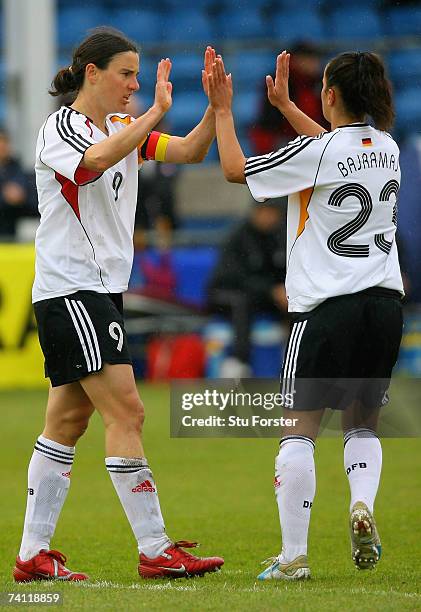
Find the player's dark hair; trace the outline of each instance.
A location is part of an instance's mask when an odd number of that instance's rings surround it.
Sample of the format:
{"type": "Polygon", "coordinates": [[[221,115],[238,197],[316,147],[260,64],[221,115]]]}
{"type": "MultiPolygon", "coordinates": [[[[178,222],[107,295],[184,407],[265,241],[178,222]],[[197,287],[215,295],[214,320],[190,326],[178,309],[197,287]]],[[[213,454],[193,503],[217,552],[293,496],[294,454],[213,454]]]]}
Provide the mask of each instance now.
{"type": "Polygon", "coordinates": [[[335,57],[328,64],[325,71],[327,87],[338,87],[346,110],[351,115],[358,118],[368,115],[373,118],[376,128],[382,130],[388,130],[392,127],[395,116],[392,99],[391,85],[386,76],[383,62],[378,55],[368,52],[345,52],[335,57]]]}
{"type": "Polygon", "coordinates": [[[131,51],[138,53],[138,49],[135,43],[130,40],[121,32],[113,28],[105,27],[100,27],[94,29],[90,35],[73,51],[72,63],[69,67],[59,70],[52,82],[52,86],[49,92],[52,96],[57,96],[80,90],[84,82],[86,66],[91,63],[95,64],[99,69],[105,70],[113,57],[119,53],[131,51]]]}

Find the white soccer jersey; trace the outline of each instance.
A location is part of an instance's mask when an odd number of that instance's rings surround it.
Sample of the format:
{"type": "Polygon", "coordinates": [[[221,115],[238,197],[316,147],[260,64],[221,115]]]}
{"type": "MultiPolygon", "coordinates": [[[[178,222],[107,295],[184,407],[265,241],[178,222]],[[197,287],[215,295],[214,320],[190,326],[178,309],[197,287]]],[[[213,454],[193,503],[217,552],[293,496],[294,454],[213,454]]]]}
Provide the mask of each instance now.
{"type": "MultiPolygon", "coordinates": [[[[137,194],[138,153],[136,149],[122,160],[101,174],[78,167],[88,147],[108,137],[84,115],[68,107],[64,106],[49,116],[39,132],[36,151],[36,179],[41,220],[36,236],[36,269],[32,302],[70,294],[79,290],[90,290],[102,293],[120,293],[127,289],[133,258],[133,233],[137,194]]],[[[129,115],[114,114],[106,117],[106,126],[110,135],[125,127],[132,119],[129,115]]]]}
{"type": "Polygon", "coordinates": [[[261,203],[269,198],[288,195],[287,244],[287,269],[286,286],[290,312],[308,312],[330,297],[355,293],[374,286],[403,291],[395,238],[396,226],[396,204],[400,181],[399,152],[398,146],[388,134],[361,123],[341,127],[315,137],[300,136],[285,147],[269,154],[247,159],[245,169],[247,183],[254,198],[261,203]]]}

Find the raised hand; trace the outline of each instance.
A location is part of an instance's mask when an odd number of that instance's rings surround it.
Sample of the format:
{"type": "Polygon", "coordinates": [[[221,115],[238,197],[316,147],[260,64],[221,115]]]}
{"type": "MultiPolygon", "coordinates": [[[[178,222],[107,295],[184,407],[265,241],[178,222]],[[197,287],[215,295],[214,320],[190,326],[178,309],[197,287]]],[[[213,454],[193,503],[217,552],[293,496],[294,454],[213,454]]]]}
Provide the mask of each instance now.
{"type": "Polygon", "coordinates": [[[163,112],[167,112],[170,108],[172,104],[172,83],[168,80],[170,73],[172,64],[169,58],[161,60],[158,64],[157,71],[157,77],[155,91],[155,103],[163,112]]]}
{"type": "Polygon", "coordinates": [[[207,46],[204,56],[204,68],[202,71],[202,84],[205,95],[208,96],[208,77],[212,71],[212,66],[215,61],[216,57],[216,53],[213,47],[207,46]]]}
{"type": "Polygon", "coordinates": [[[277,56],[275,82],[271,76],[266,76],[267,93],[270,103],[281,111],[285,107],[290,103],[288,84],[289,74],[289,68],[290,54],[284,51],[277,56]]]}
{"type": "Polygon", "coordinates": [[[232,102],[233,91],[231,74],[226,75],[223,61],[221,56],[217,56],[213,62],[211,74],[208,77],[208,81],[209,101],[212,107],[215,111],[230,110],[232,102]]]}

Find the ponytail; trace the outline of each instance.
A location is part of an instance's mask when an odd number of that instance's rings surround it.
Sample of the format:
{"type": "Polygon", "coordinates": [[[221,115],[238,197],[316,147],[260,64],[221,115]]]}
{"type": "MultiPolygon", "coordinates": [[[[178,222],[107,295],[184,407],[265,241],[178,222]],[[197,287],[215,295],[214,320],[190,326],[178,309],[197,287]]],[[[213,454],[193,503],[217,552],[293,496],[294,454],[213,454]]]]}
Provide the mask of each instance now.
{"type": "Polygon", "coordinates": [[[71,66],[70,67],[61,69],[56,75],[53,80],[51,89],[49,91],[50,95],[55,96],[64,95],[71,92],[78,90],[81,84],[78,83],[78,79],[76,78],[71,66]]]}
{"type": "Polygon", "coordinates": [[[349,114],[357,118],[367,115],[371,116],[377,129],[389,131],[393,125],[395,115],[392,98],[391,85],[386,76],[383,62],[378,55],[368,52],[347,52],[339,55],[329,62],[325,70],[327,87],[337,87],[340,92],[345,109],[349,114]]]}

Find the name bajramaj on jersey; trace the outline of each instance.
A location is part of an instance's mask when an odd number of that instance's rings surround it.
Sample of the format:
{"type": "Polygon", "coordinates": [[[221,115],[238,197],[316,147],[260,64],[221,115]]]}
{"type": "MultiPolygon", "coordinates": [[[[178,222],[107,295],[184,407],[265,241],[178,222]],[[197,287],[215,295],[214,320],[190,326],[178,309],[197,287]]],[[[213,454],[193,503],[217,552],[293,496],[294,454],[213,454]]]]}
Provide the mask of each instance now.
{"type": "Polygon", "coordinates": [[[374,168],[383,169],[388,169],[397,172],[399,171],[399,165],[398,160],[393,154],[389,154],[386,152],[378,152],[372,151],[370,154],[366,153],[358,154],[353,157],[351,156],[347,157],[346,161],[340,161],[336,164],[343,177],[345,177],[361,170],[374,168]]]}

